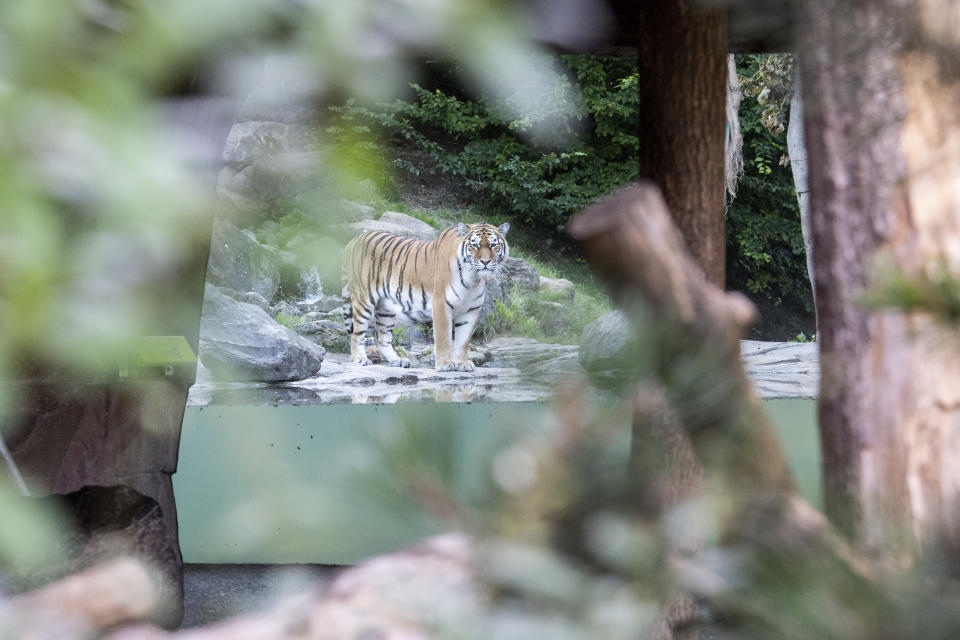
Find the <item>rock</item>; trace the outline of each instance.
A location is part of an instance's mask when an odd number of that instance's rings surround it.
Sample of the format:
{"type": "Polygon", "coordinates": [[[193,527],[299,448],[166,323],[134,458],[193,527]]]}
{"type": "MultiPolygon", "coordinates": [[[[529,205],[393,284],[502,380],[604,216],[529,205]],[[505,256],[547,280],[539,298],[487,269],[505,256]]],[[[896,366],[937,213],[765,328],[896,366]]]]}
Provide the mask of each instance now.
{"type": "Polygon", "coordinates": [[[297,128],[287,124],[270,121],[248,121],[234,124],[229,133],[224,145],[223,160],[225,164],[238,170],[253,163],[261,158],[289,152],[296,149],[293,139],[297,128]]]}
{"type": "Polygon", "coordinates": [[[562,333],[570,328],[571,324],[567,306],[558,302],[542,300],[538,303],[540,310],[540,328],[547,334],[558,334],[562,333]]]}
{"type": "Polygon", "coordinates": [[[333,209],[339,214],[336,218],[345,222],[366,220],[375,218],[376,213],[376,209],[371,206],[347,200],[341,200],[333,209]]]}
{"type": "Polygon", "coordinates": [[[300,305],[305,311],[326,314],[338,313],[342,318],[343,314],[342,308],[344,301],[340,296],[331,295],[327,296],[325,295],[316,300],[309,303],[305,303],[301,302],[300,305]]]}
{"type": "Polygon", "coordinates": [[[298,307],[286,301],[281,301],[273,306],[271,310],[271,315],[275,318],[281,315],[290,320],[295,320],[301,318],[303,314],[302,310],[298,307]]]}
{"type": "Polygon", "coordinates": [[[85,486],[79,490],[63,495],[22,499],[42,504],[61,518],[58,534],[53,540],[56,549],[47,549],[49,559],[58,559],[51,565],[12,576],[12,581],[19,589],[34,588],[116,558],[127,556],[138,559],[157,571],[157,587],[162,603],[153,622],[173,629],[179,624],[182,616],[183,598],[182,561],[166,531],[165,516],[156,501],[127,486],[85,486]]]}
{"type": "Polygon", "coordinates": [[[165,543],[179,555],[177,518],[171,475],[176,471],[184,402],[188,383],[169,379],[96,382],[89,378],[58,383],[37,381],[20,387],[12,394],[9,415],[14,418],[6,422],[3,437],[16,464],[26,472],[25,480],[32,495],[67,494],[92,486],[127,486],[154,501],[163,515],[165,543]]]}
{"type": "Polygon", "coordinates": [[[563,300],[572,301],[575,296],[575,289],[573,283],[566,279],[553,279],[540,276],[539,281],[539,288],[542,296],[551,300],[563,300]]]}
{"type": "Polygon", "coordinates": [[[326,350],[332,352],[349,353],[349,335],[343,320],[322,319],[297,324],[292,328],[299,334],[307,337],[314,343],[321,346],[326,350]]]}
{"type": "Polygon", "coordinates": [[[257,158],[247,165],[231,165],[222,170],[218,180],[218,192],[241,207],[252,206],[263,215],[270,215],[275,209],[279,214],[289,210],[289,203],[294,202],[307,211],[311,211],[319,216],[318,205],[327,199],[328,181],[322,169],[322,155],[318,152],[283,152],[257,158]]]}
{"type": "Polygon", "coordinates": [[[401,213],[387,211],[377,220],[364,220],[346,225],[347,229],[355,235],[369,231],[384,231],[425,241],[431,241],[437,236],[438,231],[428,224],[411,216],[401,213]]]}
{"type": "Polygon", "coordinates": [[[243,292],[252,291],[269,301],[276,295],[280,281],[279,256],[275,250],[258,242],[251,232],[241,230],[227,220],[219,219],[214,222],[207,272],[207,281],[217,286],[243,292]]]}
{"type": "Polygon", "coordinates": [[[408,347],[415,343],[428,343],[432,344],[433,340],[432,325],[428,323],[417,323],[405,316],[401,315],[397,319],[395,327],[395,334],[401,345],[408,347]]]}
{"type": "Polygon", "coordinates": [[[614,369],[618,368],[623,359],[627,354],[627,348],[633,331],[624,312],[617,310],[602,316],[585,327],[581,339],[579,360],[584,369],[593,372],[614,369]]]}
{"type": "Polygon", "coordinates": [[[536,269],[520,258],[515,258],[511,257],[506,260],[503,267],[510,288],[515,288],[525,295],[535,294],[539,291],[540,285],[540,276],[536,269]]]}
{"type": "Polygon", "coordinates": [[[310,377],[319,371],[325,353],[324,349],[276,322],[259,307],[233,300],[208,283],[205,290],[200,332],[200,359],[213,376],[222,380],[271,382],[297,380],[310,377]]]}
{"type": "Polygon", "coordinates": [[[272,313],[272,308],[269,302],[261,295],[253,291],[241,292],[225,287],[220,287],[221,292],[237,301],[255,305],[259,307],[268,313],[272,313]]]}

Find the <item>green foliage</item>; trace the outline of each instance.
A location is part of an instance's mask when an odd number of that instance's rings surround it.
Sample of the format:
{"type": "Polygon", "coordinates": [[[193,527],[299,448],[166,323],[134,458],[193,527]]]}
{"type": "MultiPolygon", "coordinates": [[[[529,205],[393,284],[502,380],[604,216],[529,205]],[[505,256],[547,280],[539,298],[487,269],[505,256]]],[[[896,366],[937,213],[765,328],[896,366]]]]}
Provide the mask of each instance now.
{"type": "MultiPolygon", "coordinates": [[[[407,327],[403,326],[395,326],[392,330],[392,337],[391,344],[398,352],[402,351],[402,346],[408,339],[407,333],[408,335],[407,327]]],[[[405,353],[401,353],[401,355],[405,355],[405,353]]]]}
{"type": "MultiPolygon", "coordinates": [[[[786,155],[786,141],[782,128],[773,132],[763,124],[767,108],[754,97],[745,95],[740,107],[740,119],[744,140],[744,170],[737,197],[727,209],[728,287],[745,289],[754,294],[765,296],[777,305],[788,300],[809,310],[813,307],[805,261],[805,251],[800,225],[799,209],[791,170],[781,159],[786,155]]],[[[738,56],[738,72],[742,78],[757,77],[767,55],[738,56]]]]}
{"type": "Polygon", "coordinates": [[[283,326],[292,329],[303,323],[307,320],[305,316],[293,316],[282,313],[278,313],[275,317],[276,321],[283,326]]]}
{"type": "MultiPolygon", "coordinates": [[[[597,197],[637,177],[638,138],[635,133],[638,99],[635,61],[630,58],[584,56],[537,59],[539,70],[549,90],[537,102],[520,101],[518,96],[469,98],[450,88],[427,88],[412,83],[410,99],[368,107],[349,101],[344,105],[331,107],[336,117],[324,132],[337,157],[356,167],[356,175],[383,183],[382,163],[370,160],[379,153],[385,154],[386,140],[416,148],[430,159],[427,167],[397,157],[393,165],[415,175],[441,173],[462,177],[481,208],[540,226],[563,225],[569,216],[597,197]]],[[[458,72],[450,71],[444,82],[453,86],[463,80],[458,72]]]]}
{"type": "Polygon", "coordinates": [[[893,308],[911,312],[927,313],[938,320],[944,325],[955,329],[960,327],[960,277],[945,264],[939,264],[915,274],[908,273],[893,264],[888,256],[878,261],[875,280],[862,301],[869,306],[877,308],[893,308]]]}

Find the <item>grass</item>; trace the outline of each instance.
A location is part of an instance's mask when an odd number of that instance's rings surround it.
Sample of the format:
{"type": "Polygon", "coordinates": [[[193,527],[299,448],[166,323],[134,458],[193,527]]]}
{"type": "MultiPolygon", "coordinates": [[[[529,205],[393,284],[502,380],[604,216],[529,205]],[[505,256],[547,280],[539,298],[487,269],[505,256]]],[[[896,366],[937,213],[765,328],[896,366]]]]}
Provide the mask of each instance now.
{"type": "Polygon", "coordinates": [[[565,298],[562,303],[541,293],[533,295],[523,295],[517,289],[512,290],[506,302],[497,301],[487,323],[486,338],[505,335],[531,338],[543,342],[567,344],[578,344],[585,326],[612,310],[612,305],[602,293],[588,290],[585,286],[575,284],[575,295],[572,302],[565,298]]]}
{"type": "Polygon", "coordinates": [[[275,320],[281,325],[290,329],[294,329],[299,325],[304,323],[308,319],[304,316],[293,316],[279,313],[275,316],[275,320]]]}

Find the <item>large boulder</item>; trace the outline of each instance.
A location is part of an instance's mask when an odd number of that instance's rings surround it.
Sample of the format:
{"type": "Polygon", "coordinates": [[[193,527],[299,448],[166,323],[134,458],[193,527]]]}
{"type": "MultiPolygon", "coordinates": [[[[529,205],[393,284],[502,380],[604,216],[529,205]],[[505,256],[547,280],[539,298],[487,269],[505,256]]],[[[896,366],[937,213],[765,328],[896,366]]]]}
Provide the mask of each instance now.
{"type": "Polygon", "coordinates": [[[279,256],[276,250],[260,243],[251,232],[242,230],[227,220],[219,219],[214,224],[207,273],[207,281],[215,285],[241,292],[253,291],[268,300],[273,299],[279,287],[281,277],[279,256]]]}
{"type": "Polygon", "coordinates": [[[200,332],[200,360],[216,379],[238,381],[277,382],[309,378],[319,372],[325,353],[324,349],[278,323],[257,306],[236,301],[208,283],[205,290],[200,332]]]}
{"type": "Polygon", "coordinates": [[[329,183],[323,170],[322,157],[319,152],[284,152],[259,157],[247,165],[228,165],[222,170],[218,180],[218,192],[242,208],[253,208],[261,214],[269,216],[287,210],[286,204],[295,203],[306,211],[315,211],[318,204],[329,200],[329,183]]]}
{"type": "Polygon", "coordinates": [[[542,296],[550,300],[559,301],[573,301],[575,297],[575,288],[572,282],[566,279],[553,279],[541,276],[539,277],[539,288],[542,296]]]}
{"type": "Polygon", "coordinates": [[[584,369],[595,372],[619,368],[628,354],[628,347],[632,334],[632,328],[626,315],[621,311],[614,311],[599,318],[585,327],[582,334],[579,355],[579,360],[584,369]]]}
{"type": "Polygon", "coordinates": [[[304,135],[299,127],[273,121],[248,121],[234,124],[229,133],[224,145],[223,162],[228,166],[238,170],[245,166],[251,165],[259,159],[298,150],[304,135]]]}
{"type": "Polygon", "coordinates": [[[510,288],[516,288],[524,295],[530,295],[538,293],[540,289],[540,276],[535,268],[522,259],[511,257],[504,261],[503,268],[510,288]]]}
{"type": "Polygon", "coordinates": [[[347,229],[354,235],[369,231],[384,231],[425,241],[431,241],[438,235],[438,230],[425,222],[404,213],[387,211],[378,220],[363,220],[346,225],[347,229]]]}

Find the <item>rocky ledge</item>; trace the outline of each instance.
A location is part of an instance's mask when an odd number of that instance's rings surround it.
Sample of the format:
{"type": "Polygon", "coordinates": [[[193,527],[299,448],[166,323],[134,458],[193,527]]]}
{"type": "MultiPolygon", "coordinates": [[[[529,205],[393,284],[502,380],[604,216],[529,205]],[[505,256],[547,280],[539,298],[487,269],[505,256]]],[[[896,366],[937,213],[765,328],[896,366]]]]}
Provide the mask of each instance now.
{"type": "Polygon", "coordinates": [[[343,403],[366,404],[391,404],[399,402],[520,402],[543,400],[553,395],[553,387],[549,382],[530,378],[514,367],[481,367],[472,372],[439,372],[431,368],[399,368],[376,364],[364,366],[349,362],[345,354],[331,354],[323,361],[319,374],[308,379],[281,384],[235,384],[205,381],[200,376],[190,393],[189,404],[203,406],[211,404],[322,404],[343,403]]]}
{"type": "MultiPolygon", "coordinates": [[[[202,369],[190,393],[189,404],[203,406],[213,404],[299,404],[433,402],[524,402],[550,399],[563,378],[585,373],[579,362],[579,348],[575,345],[544,344],[527,338],[497,338],[483,347],[484,365],[471,372],[438,372],[427,366],[404,369],[375,364],[365,367],[349,362],[346,354],[327,354],[318,372],[310,378],[284,383],[228,383],[215,381],[202,369]]],[[[744,365],[759,395],[764,398],[815,398],[818,392],[819,376],[818,350],[816,343],[786,343],[743,341],[741,346],[744,365]]]]}

